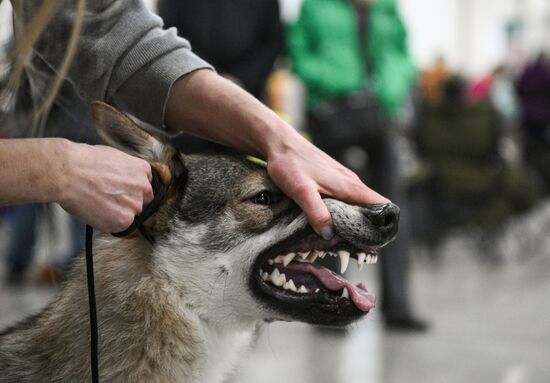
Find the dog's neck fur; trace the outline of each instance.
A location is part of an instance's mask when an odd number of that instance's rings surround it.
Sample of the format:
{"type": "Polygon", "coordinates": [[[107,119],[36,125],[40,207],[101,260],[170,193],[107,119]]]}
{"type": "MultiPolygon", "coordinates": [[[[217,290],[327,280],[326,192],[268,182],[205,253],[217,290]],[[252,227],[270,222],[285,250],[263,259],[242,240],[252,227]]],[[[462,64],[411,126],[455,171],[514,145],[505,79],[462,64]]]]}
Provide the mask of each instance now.
{"type": "MultiPolygon", "coordinates": [[[[251,321],[236,327],[232,324],[226,324],[205,320],[199,312],[188,305],[185,292],[170,284],[152,262],[150,245],[141,238],[97,240],[94,251],[96,294],[98,309],[100,359],[100,371],[102,380],[112,382],[221,382],[237,363],[239,357],[251,342],[254,334],[255,322],[251,321]],[[107,355],[114,356],[113,360],[106,360],[100,356],[107,355]]],[[[71,381],[89,381],[89,329],[87,296],[84,263],[80,259],[63,293],[38,319],[36,323],[25,330],[14,334],[13,345],[8,337],[0,347],[0,360],[3,348],[10,348],[6,355],[16,352],[24,366],[36,366],[36,372],[26,370],[25,377],[20,377],[19,382],[35,381],[32,376],[43,377],[46,364],[51,375],[49,381],[60,381],[65,378],[71,381]],[[18,348],[18,344],[43,344],[44,348],[31,350],[18,348]],[[29,363],[29,359],[35,359],[33,363],[29,363]]],[[[0,361],[0,370],[14,364],[17,360],[4,361],[5,365],[0,361]]]]}

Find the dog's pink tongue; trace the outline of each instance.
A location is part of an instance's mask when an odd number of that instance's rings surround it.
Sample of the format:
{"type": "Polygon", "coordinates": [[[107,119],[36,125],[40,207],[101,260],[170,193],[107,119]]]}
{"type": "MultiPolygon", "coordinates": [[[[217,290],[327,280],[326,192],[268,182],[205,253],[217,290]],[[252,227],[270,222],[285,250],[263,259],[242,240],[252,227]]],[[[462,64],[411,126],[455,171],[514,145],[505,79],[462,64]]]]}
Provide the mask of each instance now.
{"type": "Polygon", "coordinates": [[[375,304],[376,298],[374,294],[368,292],[364,284],[362,283],[355,285],[345,279],[341,276],[328,269],[318,265],[309,263],[292,262],[285,268],[309,273],[314,275],[328,290],[335,291],[341,290],[346,287],[355,306],[360,310],[366,312],[370,311],[375,304]]]}

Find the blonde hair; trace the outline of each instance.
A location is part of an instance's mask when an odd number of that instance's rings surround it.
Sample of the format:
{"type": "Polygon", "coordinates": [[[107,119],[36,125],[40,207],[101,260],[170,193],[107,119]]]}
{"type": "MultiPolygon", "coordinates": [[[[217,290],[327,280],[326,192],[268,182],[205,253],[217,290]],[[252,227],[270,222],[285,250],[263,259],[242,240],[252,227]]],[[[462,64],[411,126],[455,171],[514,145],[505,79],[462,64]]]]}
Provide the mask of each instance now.
{"type": "MultiPolygon", "coordinates": [[[[0,98],[11,97],[17,92],[25,69],[31,67],[32,50],[37,43],[40,37],[54,16],[60,3],[58,0],[43,0],[37,11],[33,14],[28,23],[24,22],[22,1],[37,1],[35,0],[13,0],[15,46],[12,52],[7,55],[7,59],[10,70],[9,76],[5,87],[0,94],[0,98]]],[[[32,119],[34,130],[33,135],[42,135],[42,129],[59,90],[68,72],[77,48],[78,38],[81,32],[86,0],[77,0],[75,15],[65,54],[59,66],[56,71],[56,75],[50,85],[49,90],[33,111],[32,119]]]]}

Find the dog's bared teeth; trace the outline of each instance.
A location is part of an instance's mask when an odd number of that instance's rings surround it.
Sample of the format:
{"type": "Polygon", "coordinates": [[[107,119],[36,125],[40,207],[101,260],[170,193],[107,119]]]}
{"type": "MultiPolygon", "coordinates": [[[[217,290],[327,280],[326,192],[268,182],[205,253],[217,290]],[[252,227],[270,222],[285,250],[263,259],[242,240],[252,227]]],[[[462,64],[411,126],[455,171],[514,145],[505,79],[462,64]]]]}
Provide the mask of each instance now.
{"type": "Polygon", "coordinates": [[[374,255],[372,259],[372,264],[376,264],[378,260],[378,255],[374,255]]]}
{"type": "Polygon", "coordinates": [[[263,269],[260,268],[259,272],[260,278],[262,276],[264,272],[263,269]]]}
{"type": "Polygon", "coordinates": [[[320,290],[318,287],[315,291],[315,293],[318,293],[320,290]]]}
{"type": "Polygon", "coordinates": [[[337,251],[340,258],[341,269],[341,273],[344,274],[347,269],[349,262],[350,257],[350,253],[349,252],[344,250],[337,251]]]}
{"type": "Polygon", "coordinates": [[[304,261],[307,258],[310,253],[309,251],[305,252],[298,252],[298,256],[300,256],[304,261]]]}
{"type": "Polygon", "coordinates": [[[269,276],[269,280],[272,282],[278,281],[280,277],[280,273],[278,269],[279,268],[274,268],[274,269],[270,275],[269,276]]]}
{"type": "Polygon", "coordinates": [[[294,259],[295,255],[295,253],[288,253],[288,254],[282,257],[282,262],[285,267],[294,259]]]}
{"type": "Polygon", "coordinates": [[[357,265],[360,272],[364,266],[366,257],[366,254],[363,252],[357,254],[357,265]]]}
{"type": "Polygon", "coordinates": [[[270,277],[271,282],[276,286],[280,287],[283,286],[286,281],[286,277],[285,275],[280,273],[278,269],[279,268],[275,268],[271,274],[270,277]]]}
{"type": "Polygon", "coordinates": [[[349,298],[349,293],[347,288],[345,286],[342,291],[342,293],[341,297],[344,298],[349,298]]]}
{"type": "Polygon", "coordinates": [[[274,260],[272,259],[268,259],[268,263],[269,265],[273,265],[274,264],[274,260]]]}
{"type": "Polygon", "coordinates": [[[317,251],[315,250],[314,250],[310,252],[307,258],[307,261],[311,263],[314,263],[318,256],[319,256],[317,251]]]}
{"type": "Polygon", "coordinates": [[[314,250],[318,253],[318,257],[323,258],[325,257],[326,253],[324,251],[318,250],[314,250]]]}
{"type": "Polygon", "coordinates": [[[369,264],[373,263],[372,262],[372,255],[370,254],[368,255],[367,255],[366,259],[366,263],[369,264]]]}
{"type": "Polygon", "coordinates": [[[308,292],[307,288],[303,285],[301,285],[299,289],[296,291],[299,293],[304,293],[302,294],[308,293],[308,292]]]}
{"type": "Polygon", "coordinates": [[[286,283],[286,278],[285,274],[281,274],[277,268],[275,268],[269,277],[270,277],[271,282],[276,286],[281,287],[286,283]]]}
{"type": "Polygon", "coordinates": [[[270,275],[266,272],[263,272],[262,276],[262,280],[264,281],[268,281],[270,279],[270,275]]]}
{"type": "Polygon", "coordinates": [[[284,289],[286,290],[290,290],[294,292],[297,292],[297,289],[292,279],[289,279],[283,286],[284,289]]]}
{"type": "Polygon", "coordinates": [[[274,263],[282,264],[284,260],[282,255],[278,255],[278,256],[274,258],[274,263]]]}

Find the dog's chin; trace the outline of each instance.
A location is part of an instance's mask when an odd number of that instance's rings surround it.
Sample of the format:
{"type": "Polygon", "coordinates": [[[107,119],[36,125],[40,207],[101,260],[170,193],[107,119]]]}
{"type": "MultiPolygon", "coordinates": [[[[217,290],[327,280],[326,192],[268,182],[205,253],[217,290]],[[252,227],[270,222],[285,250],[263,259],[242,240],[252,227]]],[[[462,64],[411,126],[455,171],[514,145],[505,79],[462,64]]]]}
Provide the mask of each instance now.
{"type": "Polygon", "coordinates": [[[250,283],[254,293],[270,310],[280,314],[272,319],[295,320],[317,325],[336,326],[345,326],[361,318],[373,308],[376,300],[374,294],[368,292],[363,283],[353,284],[340,275],[318,264],[318,260],[330,256],[339,257],[341,271],[345,271],[348,265],[356,265],[361,268],[366,264],[376,263],[378,250],[381,246],[375,245],[361,249],[337,236],[329,241],[324,240],[316,235],[309,227],[296,233],[260,254],[252,267],[250,283]]]}

